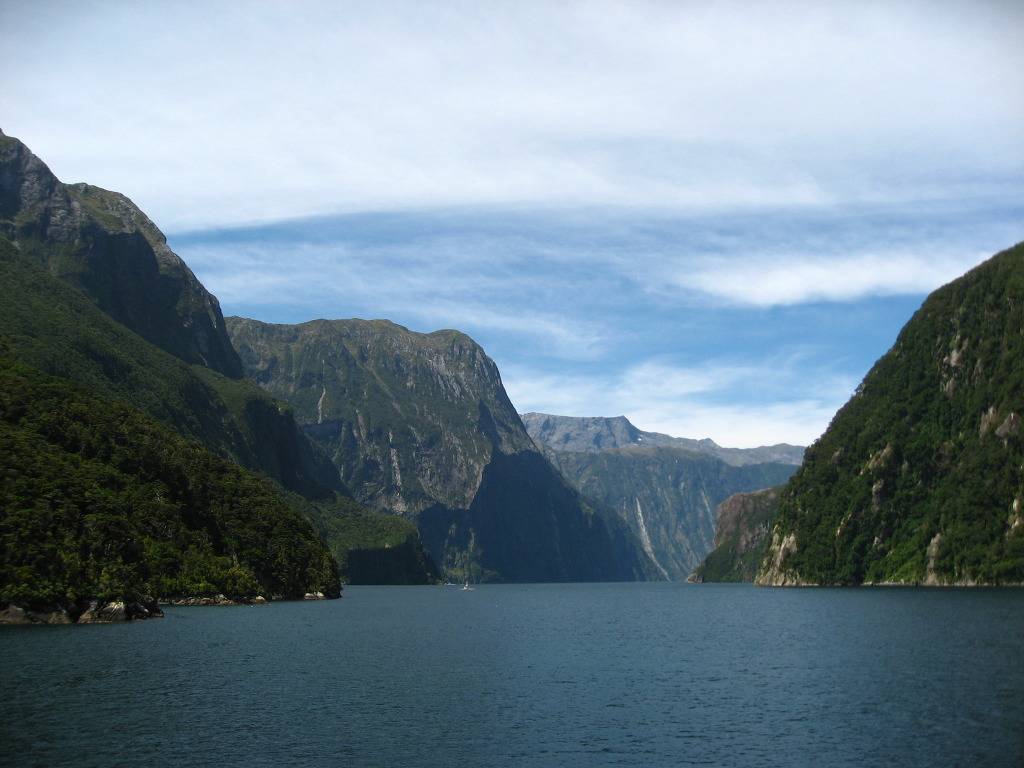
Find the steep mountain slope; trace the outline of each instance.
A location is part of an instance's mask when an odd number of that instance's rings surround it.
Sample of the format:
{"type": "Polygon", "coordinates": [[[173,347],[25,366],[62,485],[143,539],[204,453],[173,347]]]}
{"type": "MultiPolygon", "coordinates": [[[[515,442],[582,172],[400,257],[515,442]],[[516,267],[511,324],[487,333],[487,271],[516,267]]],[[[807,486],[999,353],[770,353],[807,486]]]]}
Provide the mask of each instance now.
{"type": "Polygon", "coordinates": [[[595,452],[559,451],[546,447],[546,454],[572,485],[584,495],[614,510],[639,538],[665,578],[676,580],[686,579],[711,549],[715,531],[715,508],[724,499],[737,492],[757,490],[785,482],[797,468],[793,465],[768,463],[733,466],[711,455],[671,446],[634,445],[595,452]]]}
{"type": "Polygon", "coordinates": [[[676,448],[713,456],[733,466],[767,463],[789,464],[799,466],[803,457],[804,447],[782,444],[746,449],[728,448],[720,446],[710,439],[695,440],[639,430],[625,417],[570,417],[539,413],[528,413],[521,416],[526,429],[535,441],[558,451],[575,452],[593,452],[634,446],[676,448]]]}
{"type": "Polygon", "coordinates": [[[130,200],[119,194],[85,184],[63,185],[23,143],[0,133],[0,234],[17,244],[22,253],[35,259],[47,271],[79,288],[103,311],[150,342],[190,363],[197,363],[235,379],[241,376],[240,364],[227,336],[219,304],[177,255],[168,248],[163,234],[130,200]]]}
{"type": "Polygon", "coordinates": [[[876,363],[850,401],[839,411],[821,439],[808,450],[805,464],[784,490],[770,545],[757,579],[760,584],[848,584],[888,582],[936,584],[1024,583],[1024,447],[1020,416],[1024,411],[1024,244],[1001,253],[930,295],[900,334],[894,347],[876,363]]]}
{"type": "Polygon", "coordinates": [[[429,549],[450,575],[462,575],[470,552],[484,578],[524,581],[632,579],[652,574],[650,564],[629,532],[616,519],[590,507],[564,481],[537,450],[504,392],[497,368],[478,345],[456,330],[419,334],[385,321],[314,321],[291,327],[229,317],[226,324],[248,375],[291,406],[308,433],[328,449],[356,498],[374,508],[414,518],[429,549]]]}
{"type": "Polygon", "coordinates": [[[717,518],[714,549],[705,559],[693,575],[692,580],[698,582],[754,582],[768,544],[770,531],[777,513],[781,488],[769,488],[755,492],[734,494],[720,504],[715,512],[717,518]]]}
{"type": "Polygon", "coordinates": [[[181,433],[305,496],[322,496],[345,488],[331,464],[297,429],[290,414],[249,382],[241,381],[241,365],[226,333],[218,303],[165,243],[162,233],[125,197],[82,185],[63,185],[19,140],[0,135],[0,277],[5,288],[0,297],[0,333],[11,337],[16,357],[43,371],[78,382],[103,397],[123,399],[181,433]]]}

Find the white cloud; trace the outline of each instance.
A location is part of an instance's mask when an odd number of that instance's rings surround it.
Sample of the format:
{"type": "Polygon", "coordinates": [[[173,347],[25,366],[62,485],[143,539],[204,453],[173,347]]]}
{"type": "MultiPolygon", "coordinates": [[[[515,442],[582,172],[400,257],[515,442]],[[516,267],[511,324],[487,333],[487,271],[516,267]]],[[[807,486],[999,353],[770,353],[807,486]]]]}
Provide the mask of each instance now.
{"type": "Polygon", "coordinates": [[[1016,37],[1024,18],[1015,3],[712,3],[338,3],[312,2],[128,4],[7,3],[0,7],[0,108],[5,132],[21,137],[67,181],[84,180],[128,193],[169,230],[328,212],[462,204],[613,205],[695,209],[824,204],[988,193],[1024,168],[1024,57],[1016,37]]]}
{"type": "Polygon", "coordinates": [[[728,260],[702,264],[682,270],[670,277],[668,284],[698,291],[729,302],[762,307],[799,304],[820,301],[850,301],[870,296],[925,294],[956,278],[992,254],[967,249],[957,255],[936,253],[922,243],[921,253],[860,254],[849,256],[791,256],[749,257],[738,253],[728,260]]]}

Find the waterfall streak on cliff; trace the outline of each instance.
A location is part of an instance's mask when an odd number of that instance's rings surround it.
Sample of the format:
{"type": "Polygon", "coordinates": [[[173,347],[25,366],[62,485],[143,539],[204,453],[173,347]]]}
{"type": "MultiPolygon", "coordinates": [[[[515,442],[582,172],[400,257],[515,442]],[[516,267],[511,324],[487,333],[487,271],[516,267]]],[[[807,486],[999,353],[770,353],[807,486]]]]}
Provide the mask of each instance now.
{"type": "Polygon", "coordinates": [[[662,566],[655,555],[651,541],[645,523],[639,498],[635,496],[636,508],[636,514],[642,545],[647,555],[655,565],[666,580],[671,580],[668,573],[662,566]]]}

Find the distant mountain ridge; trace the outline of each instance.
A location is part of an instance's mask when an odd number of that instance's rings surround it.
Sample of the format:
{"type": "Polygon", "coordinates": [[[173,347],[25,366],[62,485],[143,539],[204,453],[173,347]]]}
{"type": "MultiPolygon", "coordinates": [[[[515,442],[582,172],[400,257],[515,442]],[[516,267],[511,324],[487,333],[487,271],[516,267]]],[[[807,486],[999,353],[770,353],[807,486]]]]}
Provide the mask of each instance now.
{"type": "Polygon", "coordinates": [[[714,547],[717,505],[736,492],[753,491],[783,483],[792,475],[803,449],[787,445],[746,450],[721,448],[709,440],[689,440],[641,431],[622,416],[585,418],[529,413],[522,418],[532,437],[568,481],[583,495],[615,511],[637,536],[665,579],[685,580],[714,547]],[[785,461],[758,460],[781,456],[785,461]]]}
{"type": "Polygon", "coordinates": [[[520,415],[524,424],[533,439],[557,451],[580,452],[591,452],[630,447],[664,447],[679,448],[713,456],[733,466],[767,463],[801,465],[805,448],[784,443],[747,449],[722,447],[710,439],[679,438],[659,433],[642,431],[633,425],[625,416],[607,417],[573,417],[531,412],[520,415]]]}
{"type": "Polygon", "coordinates": [[[506,394],[496,365],[472,339],[456,330],[417,333],[385,320],[317,320],[295,325],[277,325],[232,316],[226,324],[248,374],[270,394],[289,403],[306,432],[328,451],[356,499],[378,510],[414,519],[431,554],[453,579],[473,570],[484,578],[515,581],[620,580],[658,576],[635,536],[613,514],[590,504],[571,488],[534,445],[506,394]]]}

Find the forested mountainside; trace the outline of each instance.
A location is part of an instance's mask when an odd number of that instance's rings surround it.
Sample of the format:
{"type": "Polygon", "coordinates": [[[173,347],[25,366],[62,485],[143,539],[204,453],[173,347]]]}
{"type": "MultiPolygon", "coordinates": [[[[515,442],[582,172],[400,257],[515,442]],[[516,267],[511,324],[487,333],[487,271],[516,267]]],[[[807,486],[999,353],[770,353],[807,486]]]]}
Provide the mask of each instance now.
{"type": "Polygon", "coordinates": [[[284,597],[299,598],[310,592],[337,597],[340,589],[338,566],[307,520],[286,501],[278,487],[184,438],[126,403],[96,398],[69,381],[50,376],[15,361],[0,348],[0,525],[0,603],[51,613],[49,620],[69,621],[79,618],[91,601],[151,605],[152,597],[223,595],[237,599],[284,597]]]}
{"type": "Polygon", "coordinates": [[[931,294],[901,332],[893,348],[878,361],[817,443],[808,449],[805,462],[783,492],[769,547],[756,581],[772,585],[887,583],[917,583],[937,585],[1024,583],[1024,439],[1020,418],[1024,407],[1024,245],[1017,244],[931,294]]]}
{"type": "Polygon", "coordinates": [[[241,318],[228,318],[227,327],[248,374],[272,395],[289,403],[306,432],[328,450],[356,499],[376,509],[414,519],[429,550],[452,578],[472,572],[481,578],[516,581],[615,580],[651,577],[658,575],[636,539],[616,516],[590,504],[572,489],[536,448],[508,399],[495,364],[471,338],[454,330],[420,334],[386,321],[319,320],[297,325],[274,325],[241,318]]]}
{"type": "Polygon", "coordinates": [[[0,293],[0,333],[9,339],[13,356],[44,372],[76,382],[101,397],[126,401],[183,435],[199,441],[216,453],[270,476],[292,491],[311,497],[323,496],[345,488],[329,459],[314,447],[296,426],[290,413],[248,380],[231,379],[202,366],[191,365],[148,342],[103,312],[81,291],[55,277],[0,236],[0,282],[6,289],[0,293]]]}

